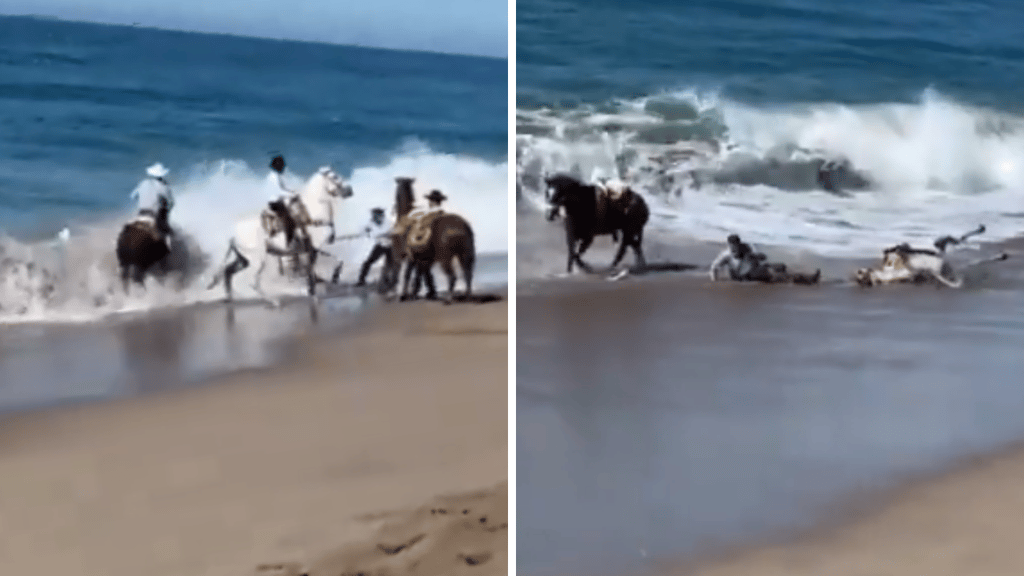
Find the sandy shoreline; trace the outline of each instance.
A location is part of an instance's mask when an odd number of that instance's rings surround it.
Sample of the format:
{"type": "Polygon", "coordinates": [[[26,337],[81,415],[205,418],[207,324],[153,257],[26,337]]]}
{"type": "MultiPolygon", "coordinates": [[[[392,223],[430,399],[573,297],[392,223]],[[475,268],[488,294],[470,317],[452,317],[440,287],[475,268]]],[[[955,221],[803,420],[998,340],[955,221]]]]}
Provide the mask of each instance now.
{"type": "Polygon", "coordinates": [[[389,564],[397,574],[411,562],[461,565],[474,574],[506,573],[507,507],[507,303],[448,306],[432,303],[380,307],[340,334],[305,341],[287,366],[233,375],[208,386],[4,417],[0,422],[0,556],[7,571],[38,574],[189,575],[251,574],[260,564],[292,561],[362,570],[389,564]],[[422,520],[420,508],[453,493],[455,505],[472,501],[471,512],[484,511],[490,532],[422,520]],[[364,555],[369,536],[404,530],[416,530],[428,536],[404,552],[380,558],[364,555]],[[435,534],[456,534],[466,550],[441,546],[435,534]],[[324,557],[348,542],[354,545],[332,559],[324,557]]]}

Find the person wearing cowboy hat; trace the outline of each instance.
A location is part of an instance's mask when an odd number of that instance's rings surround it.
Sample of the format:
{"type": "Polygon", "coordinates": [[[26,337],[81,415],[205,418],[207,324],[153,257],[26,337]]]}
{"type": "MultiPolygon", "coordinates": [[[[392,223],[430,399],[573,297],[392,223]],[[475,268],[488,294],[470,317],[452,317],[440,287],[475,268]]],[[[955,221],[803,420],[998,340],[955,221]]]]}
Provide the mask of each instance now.
{"type": "Polygon", "coordinates": [[[391,266],[392,261],[391,242],[391,225],[386,220],[386,211],[382,208],[376,207],[371,210],[371,220],[364,229],[365,233],[374,240],[374,245],[369,255],[362,265],[356,286],[364,286],[366,278],[372,265],[383,256],[385,260],[385,269],[391,266]]]}
{"type": "Polygon", "coordinates": [[[440,191],[435,189],[430,192],[426,197],[428,201],[428,206],[427,213],[436,212],[442,212],[442,203],[447,200],[447,196],[440,191]]]}
{"type": "Polygon", "coordinates": [[[160,207],[162,199],[167,205],[168,216],[174,204],[174,198],[166,178],[170,171],[158,162],[146,168],[147,177],[137,185],[130,196],[137,202],[138,214],[152,217],[164,237],[169,249],[172,233],[168,220],[159,218],[160,207]]]}

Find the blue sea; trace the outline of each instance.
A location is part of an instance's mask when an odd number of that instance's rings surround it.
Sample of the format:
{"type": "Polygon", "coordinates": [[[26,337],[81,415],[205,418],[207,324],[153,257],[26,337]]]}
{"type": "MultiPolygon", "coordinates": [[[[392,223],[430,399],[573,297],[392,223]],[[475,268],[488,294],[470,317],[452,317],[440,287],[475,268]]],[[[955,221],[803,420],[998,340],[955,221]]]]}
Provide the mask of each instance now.
{"type": "Polygon", "coordinates": [[[655,203],[654,228],[702,242],[721,242],[730,231],[759,243],[807,250],[833,257],[862,257],[896,241],[918,242],[986,223],[992,241],[1016,236],[1024,225],[1024,76],[1024,5],[999,0],[918,2],[914,1],[810,2],[806,0],[636,1],[524,0],[517,5],[517,156],[518,198],[527,206],[541,203],[540,176],[555,171],[571,171],[583,178],[619,176],[655,203]],[[840,163],[869,183],[827,192],[817,182],[818,166],[827,161],[840,163]]]}
{"type": "MultiPolygon", "coordinates": [[[[118,230],[135,209],[128,195],[155,161],[168,166],[176,203],[171,222],[195,237],[213,264],[220,261],[236,221],[257,214],[268,198],[262,188],[270,157],[280,152],[288,160],[288,177],[299,183],[329,164],[352,185],[355,195],[341,204],[337,218],[339,235],[359,230],[373,206],[391,206],[395,176],[415,177],[418,195],[438,187],[448,196],[450,209],[464,214],[477,228],[478,252],[501,255],[507,251],[507,60],[500,59],[262,39],[71,22],[41,18],[0,16],[0,255],[5,267],[0,279],[0,316],[4,321],[88,318],[116,310],[109,295],[113,288],[113,245],[118,230]],[[72,238],[61,248],[54,235],[67,226],[72,238]]],[[[345,278],[353,278],[369,245],[350,241],[335,246],[345,263],[345,278]]],[[[165,296],[161,304],[190,302],[208,297],[200,285],[209,280],[210,269],[182,294],[165,296]]]]}

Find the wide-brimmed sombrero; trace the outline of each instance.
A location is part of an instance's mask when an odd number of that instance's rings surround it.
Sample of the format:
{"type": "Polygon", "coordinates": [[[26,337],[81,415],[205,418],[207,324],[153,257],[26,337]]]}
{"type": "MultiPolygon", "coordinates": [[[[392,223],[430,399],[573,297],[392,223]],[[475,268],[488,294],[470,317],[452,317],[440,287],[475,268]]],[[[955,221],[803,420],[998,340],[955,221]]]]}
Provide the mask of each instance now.
{"type": "Polygon", "coordinates": [[[166,176],[170,171],[159,162],[148,167],[146,171],[149,176],[156,178],[162,178],[166,176]]]}

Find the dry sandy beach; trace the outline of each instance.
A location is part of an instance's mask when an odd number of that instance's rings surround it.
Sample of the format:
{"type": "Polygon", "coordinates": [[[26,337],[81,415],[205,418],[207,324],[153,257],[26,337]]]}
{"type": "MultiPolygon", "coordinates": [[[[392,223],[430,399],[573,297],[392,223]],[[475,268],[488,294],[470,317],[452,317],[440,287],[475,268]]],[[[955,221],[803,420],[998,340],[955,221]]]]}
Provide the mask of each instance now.
{"type": "Polygon", "coordinates": [[[239,374],[200,388],[174,390],[96,404],[11,415],[0,420],[0,559],[5,573],[116,576],[179,576],[308,573],[318,575],[404,573],[493,575],[507,572],[507,303],[446,306],[434,303],[385,306],[369,311],[365,320],[341,334],[304,341],[289,365],[239,374]]]}

